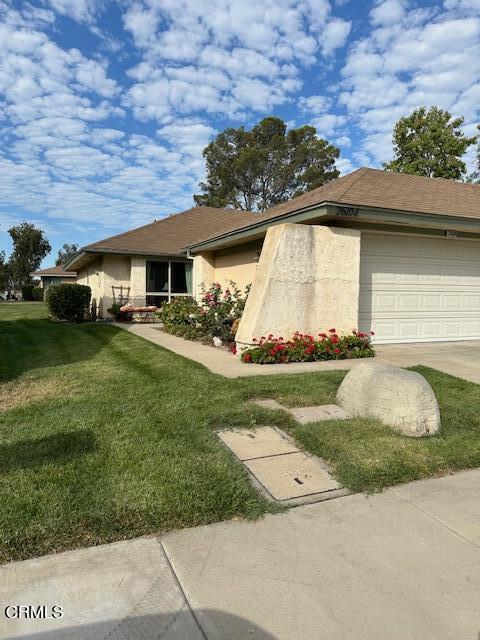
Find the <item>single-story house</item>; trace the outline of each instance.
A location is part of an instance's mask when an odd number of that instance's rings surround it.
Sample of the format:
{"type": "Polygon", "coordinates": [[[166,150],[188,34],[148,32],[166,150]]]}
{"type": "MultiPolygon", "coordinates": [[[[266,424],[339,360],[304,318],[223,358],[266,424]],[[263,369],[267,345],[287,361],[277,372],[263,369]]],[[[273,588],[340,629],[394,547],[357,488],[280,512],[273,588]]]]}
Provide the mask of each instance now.
{"type": "Polygon", "coordinates": [[[235,281],[240,287],[253,283],[237,336],[238,343],[250,344],[253,338],[270,333],[287,338],[296,330],[316,333],[334,327],[341,333],[357,328],[364,331],[374,330],[376,342],[405,342],[480,339],[480,186],[452,181],[362,168],[262,213],[197,207],[82,248],[65,267],[77,271],[77,282],[90,285],[102,315],[118,295],[135,304],[158,304],[177,296],[199,295],[201,283],[235,281]]]}
{"type": "Polygon", "coordinates": [[[58,265],[53,267],[33,272],[29,275],[39,278],[40,282],[39,286],[46,289],[52,284],[69,283],[76,283],[77,273],[74,271],[66,271],[63,265],[58,265]]]}

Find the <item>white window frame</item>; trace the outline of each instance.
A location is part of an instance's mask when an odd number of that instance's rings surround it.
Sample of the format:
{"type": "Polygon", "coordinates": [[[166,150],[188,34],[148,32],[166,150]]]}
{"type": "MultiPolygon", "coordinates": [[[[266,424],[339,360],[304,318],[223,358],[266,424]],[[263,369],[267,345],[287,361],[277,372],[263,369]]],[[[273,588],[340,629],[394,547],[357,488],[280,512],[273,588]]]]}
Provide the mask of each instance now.
{"type": "MultiPolygon", "coordinates": [[[[147,269],[147,263],[149,262],[168,263],[168,275],[167,279],[168,285],[168,291],[156,292],[146,291],[146,296],[157,296],[161,297],[166,298],[168,302],[171,302],[172,297],[193,297],[193,291],[190,293],[176,293],[171,290],[171,266],[173,262],[178,263],[187,264],[191,264],[191,262],[179,260],[148,259],[145,263],[145,269],[147,269]]],[[[192,279],[192,290],[193,288],[193,277],[192,279]]],[[[191,268],[193,269],[193,264],[191,268]]]]}

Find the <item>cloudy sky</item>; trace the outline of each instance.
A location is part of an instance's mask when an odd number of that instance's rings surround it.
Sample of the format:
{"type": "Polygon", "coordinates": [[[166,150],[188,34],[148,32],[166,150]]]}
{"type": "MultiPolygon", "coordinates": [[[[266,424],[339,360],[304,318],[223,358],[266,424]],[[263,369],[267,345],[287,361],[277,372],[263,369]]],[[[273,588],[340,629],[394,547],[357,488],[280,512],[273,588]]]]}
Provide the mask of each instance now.
{"type": "Polygon", "coordinates": [[[0,0],[0,248],[9,248],[7,228],[26,219],[43,228],[55,250],[43,265],[53,263],[57,248],[65,242],[84,244],[193,206],[192,197],[204,172],[202,149],[215,134],[228,126],[250,126],[266,115],[276,114],[293,126],[309,123],[342,150],[338,166],[343,174],[361,166],[378,166],[391,158],[391,133],[394,122],[420,105],[438,105],[464,117],[466,131],[474,134],[480,111],[480,0],[380,0],[46,0],[32,1],[0,0]]]}

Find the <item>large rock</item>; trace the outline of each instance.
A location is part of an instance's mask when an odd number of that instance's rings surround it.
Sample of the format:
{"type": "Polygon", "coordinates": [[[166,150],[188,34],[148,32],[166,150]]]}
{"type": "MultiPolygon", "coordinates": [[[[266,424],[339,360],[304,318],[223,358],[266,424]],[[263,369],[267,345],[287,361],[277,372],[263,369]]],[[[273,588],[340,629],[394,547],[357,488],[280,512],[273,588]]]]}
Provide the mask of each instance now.
{"type": "Polygon", "coordinates": [[[360,363],[349,371],[338,390],[336,403],[351,415],[376,418],[403,434],[412,437],[431,435],[437,432],[440,427],[440,413],[438,403],[432,389],[424,377],[417,373],[389,365],[384,365],[369,361],[360,363]]]}

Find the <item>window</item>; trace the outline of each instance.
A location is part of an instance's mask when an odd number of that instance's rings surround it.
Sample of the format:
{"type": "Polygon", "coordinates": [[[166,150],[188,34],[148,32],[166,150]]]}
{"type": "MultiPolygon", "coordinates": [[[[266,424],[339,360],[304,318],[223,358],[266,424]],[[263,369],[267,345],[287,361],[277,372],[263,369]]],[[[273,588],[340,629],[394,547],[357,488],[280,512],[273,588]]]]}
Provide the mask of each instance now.
{"type": "Polygon", "coordinates": [[[160,307],[165,302],[169,301],[175,296],[187,296],[192,295],[192,262],[166,261],[147,261],[146,266],[146,302],[160,307]]]}

